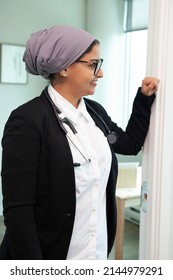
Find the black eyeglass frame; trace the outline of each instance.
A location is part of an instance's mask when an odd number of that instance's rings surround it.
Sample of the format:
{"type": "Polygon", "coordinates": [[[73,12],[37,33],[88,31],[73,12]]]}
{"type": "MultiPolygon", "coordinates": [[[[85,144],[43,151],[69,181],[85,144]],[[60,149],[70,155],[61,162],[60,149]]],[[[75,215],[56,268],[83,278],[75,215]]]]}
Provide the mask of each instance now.
{"type": "Polygon", "coordinates": [[[87,64],[91,63],[95,64],[94,75],[96,76],[101,68],[103,63],[103,59],[97,59],[99,60],[94,59],[96,60],[84,61],[86,60],[78,60],[75,62],[87,63],[87,64]]]}

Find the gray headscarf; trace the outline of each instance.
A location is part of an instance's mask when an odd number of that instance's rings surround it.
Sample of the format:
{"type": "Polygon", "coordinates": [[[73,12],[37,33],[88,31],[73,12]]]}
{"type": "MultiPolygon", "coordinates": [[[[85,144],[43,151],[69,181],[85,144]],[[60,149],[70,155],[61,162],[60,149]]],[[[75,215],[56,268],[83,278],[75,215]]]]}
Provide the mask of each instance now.
{"type": "Polygon", "coordinates": [[[24,54],[23,59],[26,65],[26,70],[30,73],[36,75],[42,75],[45,79],[49,79],[50,73],[58,73],[65,69],[79,58],[87,49],[95,39],[91,34],[81,29],[76,28],[67,26],[56,26],[33,33],[30,38],[27,42],[26,47],[24,54]]]}

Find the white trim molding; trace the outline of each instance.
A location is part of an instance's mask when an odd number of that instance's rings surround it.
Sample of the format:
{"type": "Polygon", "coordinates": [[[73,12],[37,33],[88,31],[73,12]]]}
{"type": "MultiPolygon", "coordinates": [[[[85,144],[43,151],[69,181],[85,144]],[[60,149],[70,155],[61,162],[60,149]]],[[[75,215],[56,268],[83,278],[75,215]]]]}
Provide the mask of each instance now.
{"type": "Polygon", "coordinates": [[[172,219],[173,207],[173,73],[173,35],[172,31],[173,21],[173,0],[150,0],[149,15],[148,42],[147,71],[147,76],[155,76],[160,78],[160,84],[156,99],[153,105],[149,132],[144,146],[143,155],[143,165],[142,183],[148,186],[146,209],[144,212],[141,206],[140,227],[140,236],[139,259],[173,259],[173,223],[172,219]]]}

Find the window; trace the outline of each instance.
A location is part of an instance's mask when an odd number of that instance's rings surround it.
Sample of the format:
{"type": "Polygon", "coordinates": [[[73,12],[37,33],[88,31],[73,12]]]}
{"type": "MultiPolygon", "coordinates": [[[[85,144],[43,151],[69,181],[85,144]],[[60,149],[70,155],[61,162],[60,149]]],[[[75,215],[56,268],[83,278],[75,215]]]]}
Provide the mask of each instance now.
{"type": "Polygon", "coordinates": [[[148,24],[148,16],[149,4],[149,0],[124,0],[124,30],[127,32],[139,30],[143,30],[147,28],[148,24]]]}
{"type": "Polygon", "coordinates": [[[124,118],[124,127],[129,118],[132,108],[133,101],[138,87],[141,86],[142,79],[145,77],[146,69],[147,47],[147,37],[148,33],[147,29],[148,25],[148,16],[149,0],[124,0],[125,5],[124,6],[124,30],[126,33],[126,50],[125,57],[126,55],[125,70],[125,87],[124,118]]]}
{"type": "Polygon", "coordinates": [[[125,122],[128,120],[131,112],[132,108],[133,101],[138,87],[141,86],[142,79],[145,77],[146,73],[146,69],[147,47],[147,34],[148,34],[147,30],[139,30],[141,31],[136,31],[128,32],[126,35],[126,60],[125,65],[126,63],[125,72],[125,106],[124,110],[125,116],[125,122]]]}

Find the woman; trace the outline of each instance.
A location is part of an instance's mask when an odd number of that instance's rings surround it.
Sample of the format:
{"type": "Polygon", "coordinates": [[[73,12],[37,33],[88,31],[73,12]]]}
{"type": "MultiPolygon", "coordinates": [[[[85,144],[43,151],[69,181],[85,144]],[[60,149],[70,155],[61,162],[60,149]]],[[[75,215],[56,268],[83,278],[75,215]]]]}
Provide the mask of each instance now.
{"type": "Polygon", "coordinates": [[[114,123],[100,104],[82,97],[93,95],[99,78],[103,77],[101,66],[103,61],[100,56],[100,49],[99,42],[90,34],[83,30],[65,26],[56,26],[32,34],[26,45],[24,56],[27,72],[38,75],[50,80],[50,85],[44,89],[40,97],[35,98],[12,112],[6,124],[2,141],[3,152],[2,167],[2,183],[4,216],[6,231],[0,250],[0,259],[106,259],[110,252],[114,242],[116,227],[116,217],[115,190],[117,174],[117,161],[115,153],[127,155],[135,155],[141,150],[148,130],[151,108],[158,86],[158,78],[145,78],[135,97],[132,113],[125,132],[114,123]]]}

